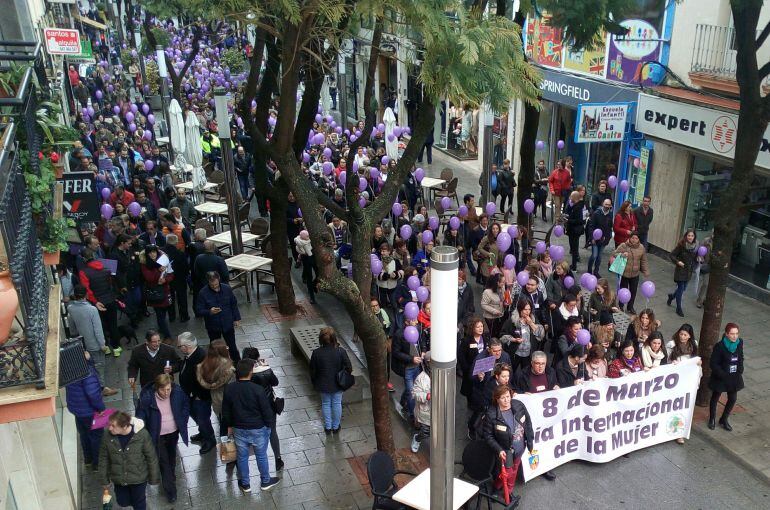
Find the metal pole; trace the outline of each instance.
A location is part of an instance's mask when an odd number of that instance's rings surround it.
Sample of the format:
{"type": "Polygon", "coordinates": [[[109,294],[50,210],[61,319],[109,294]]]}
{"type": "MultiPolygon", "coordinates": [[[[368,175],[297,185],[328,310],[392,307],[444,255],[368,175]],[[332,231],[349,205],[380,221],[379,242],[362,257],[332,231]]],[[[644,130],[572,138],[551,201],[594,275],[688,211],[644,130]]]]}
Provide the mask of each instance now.
{"type": "Polygon", "coordinates": [[[340,113],[340,120],[339,124],[344,130],[347,125],[347,88],[346,84],[345,53],[340,53],[337,69],[337,90],[338,110],[340,113]]]}
{"type": "Polygon", "coordinates": [[[243,253],[243,247],[236,201],[236,189],[235,184],[236,180],[230,134],[228,103],[228,99],[224,88],[216,88],[214,94],[216,117],[222,155],[222,168],[225,180],[226,198],[230,228],[232,251],[234,255],[243,253]]]}
{"type": "Polygon", "coordinates": [[[455,447],[456,349],[457,325],[457,298],[459,254],[456,248],[449,246],[437,246],[431,254],[431,300],[434,317],[441,317],[441,321],[434,321],[431,328],[431,395],[430,510],[452,510],[453,506],[453,494],[455,447]]]}
{"type": "Polygon", "coordinates": [[[142,82],[143,86],[147,84],[146,70],[145,65],[144,57],[141,51],[141,37],[140,30],[137,28],[134,33],[135,44],[137,51],[140,67],[142,82]]]}
{"type": "Polygon", "coordinates": [[[168,150],[170,163],[174,164],[175,155],[174,154],[170,129],[170,118],[168,100],[168,86],[167,81],[168,75],[168,71],[166,66],[165,55],[162,45],[156,45],[156,51],[157,63],[159,72],[159,76],[161,83],[161,100],[164,117],[167,128],[168,142],[168,150]]]}
{"type": "Polygon", "coordinates": [[[483,207],[492,200],[491,179],[491,168],[493,156],[493,135],[492,131],[494,120],[494,114],[486,102],[482,110],[484,121],[483,125],[484,133],[484,143],[482,149],[481,159],[483,166],[482,170],[484,177],[485,186],[484,188],[485,192],[483,196],[483,207]]]}

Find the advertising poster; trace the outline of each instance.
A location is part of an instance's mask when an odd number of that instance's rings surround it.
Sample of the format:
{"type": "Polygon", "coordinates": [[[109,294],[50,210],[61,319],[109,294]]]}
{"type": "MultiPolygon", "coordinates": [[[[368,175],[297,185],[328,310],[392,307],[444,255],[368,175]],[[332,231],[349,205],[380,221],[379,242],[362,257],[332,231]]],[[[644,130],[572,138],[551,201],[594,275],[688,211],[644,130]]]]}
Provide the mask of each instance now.
{"type": "Polygon", "coordinates": [[[646,147],[642,147],[640,150],[640,155],[639,160],[640,164],[638,169],[636,169],[635,196],[633,202],[635,204],[640,204],[644,197],[650,157],[650,150],[646,147]]]}
{"type": "Polygon", "coordinates": [[[45,28],[44,33],[47,49],[50,54],[67,55],[79,55],[82,51],[80,35],[79,31],[70,29],[49,28],[45,28]]]}
{"type": "Polygon", "coordinates": [[[570,46],[567,46],[564,57],[564,68],[570,70],[586,74],[604,77],[605,73],[606,55],[606,44],[607,40],[606,33],[602,32],[598,39],[594,49],[573,50],[570,46]]]}
{"type": "Polygon", "coordinates": [[[701,371],[698,362],[701,358],[693,358],[676,364],[663,365],[650,371],[634,373],[618,378],[605,378],[562,389],[533,394],[517,394],[515,398],[524,404],[529,414],[534,435],[533,452],[525,451],[522,457],[524,480],[528,481],[569,461],[576,460],[604,463],[631,452],[676,439],[689,437],[701,371]]]}
{"type": "Polygon", "coordinates": [[[101,219],[100,206],[100,197],[98,195],[93,172],[69,172],[63,174],[63,178],[59,180],[64,185],[63,208],[64,216],[73,220],[77,223],[84,222],[97,222],[101,219]]]}
{"type": "Polygon", "coordinates": [[[562,30],[551,25],[551,21],[552,17],[544,12],[540,18],[529,18],[527,24],[525,50],[528,56],[536,63],[545,66],[555,68],[561,68],[562,64],[563,43],[562,30]]]}
{"type": "Polygon", "coordinates": [[[622,141],[624,136],[629,104],[624,103],[603,103],[599,104],[581,104],[578,109],[578,113],[576,117],[575,143],[609,142],[622,141]]]}
{"type": "Polygon", "coordinates": [[[625,37],[611,36],[608,55],[606,79],[638,85],[640,81],[647,86],[655,83],[656,66],[649,65],[642,67],[644,62],[650,60],[657,60],[660,52],[660,37],[658,31],[647,21],[636,19],[622,21],[621,25],[629,29],[629,33],[625,37]]]}

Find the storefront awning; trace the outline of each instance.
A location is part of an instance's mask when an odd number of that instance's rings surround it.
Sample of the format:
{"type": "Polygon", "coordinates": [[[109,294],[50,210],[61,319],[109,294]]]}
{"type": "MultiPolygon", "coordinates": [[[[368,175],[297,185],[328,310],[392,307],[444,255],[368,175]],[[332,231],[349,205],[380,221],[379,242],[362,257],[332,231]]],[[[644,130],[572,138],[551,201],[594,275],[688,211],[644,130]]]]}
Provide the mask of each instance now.
{"type": "Polygon", "coordinates": [[[85,17],[80,15],[75,15],[74,17],[78,20],[86,24],[98,29],[105,31],[107,30],[107,26],[103,24],[90,19],[90,18],[85,17]]]}
{"type": "Polygon", "coordinates": [[[709,106],[738,112],[740,108],[740,101],[697,92],[680,88],[665,86],[657,86],[651,88],[655,93],[661,96],[666,97],[701,106],[709,106]]]}

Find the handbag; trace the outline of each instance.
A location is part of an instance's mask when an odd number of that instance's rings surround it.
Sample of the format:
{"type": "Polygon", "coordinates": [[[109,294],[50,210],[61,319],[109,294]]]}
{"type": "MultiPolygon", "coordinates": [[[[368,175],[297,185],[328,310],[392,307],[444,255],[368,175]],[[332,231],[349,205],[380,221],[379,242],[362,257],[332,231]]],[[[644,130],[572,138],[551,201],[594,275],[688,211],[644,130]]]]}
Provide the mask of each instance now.
{"type": "Polygon", "coordinates": [[[622,276],[625,270],[627,263],[627,257],[624,255],[617,255],[609,267],[609,271],[622,276]]]}
{"type": "Polygon", "coordinates": [[[340,355],[340,359],[342,367],[337,373],[335,377],[336,382],[338,387],[343,391],[344,391],[352,387],[355,383],[355,377],[346,369],[345,365],[342,361],[342,357],[344,350],[340,355]]]}
{"type": "Polygon", "coordinates": [[[273,410],[276,415],[280,415],[283,411],[285,406],[285,399],[281,397],[276,397],[271,401],[271,406],[273,410]]]}
{"type": "Polygon", "coordinates": [[[96,412],[94,413],[90,430],[96,430],[105,428],[107,426],[110,416],[116,412],[116,409],[108,408],[101,412],[96,412]]]}
{"type": "Polygon", "coordinates": [[[237,457],[237,452],[235,443],[232,438],[226,438],[228,439],[223,441],[218,445],[219,449],[219,453],[220,461],[224,464],[236,461],[237,457]]]}
{"type": "Polygon", "coordinates": [[[148,304],[155,304],[162,303],[165,298],[165,292],[163,286],[158,285],[156,286],[146,288],[145,293],[146,299],[148,304]]]}

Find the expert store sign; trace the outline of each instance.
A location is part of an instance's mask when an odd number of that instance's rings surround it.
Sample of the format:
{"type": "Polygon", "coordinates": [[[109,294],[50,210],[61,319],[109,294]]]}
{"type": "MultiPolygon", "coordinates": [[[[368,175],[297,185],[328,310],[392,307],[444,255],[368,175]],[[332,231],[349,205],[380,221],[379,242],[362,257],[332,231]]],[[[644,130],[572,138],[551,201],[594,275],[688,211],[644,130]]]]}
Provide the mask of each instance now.
{"type": "MultiPolygon", "coordinates": [[[[734,114],[645,94],[639,94],[636,122],[636,130],[651,136],[731,159],[734,157],[737,138],[738,115],[734,114]]],[[[757,167],[770,169],[770,128],[763,137],[756,163],[757,167]]]]}
{"type": "Polygon", "coordinates": [[[70,29],[50,28],[45,28],[44,33],[47,49],[50,54],[65,55],[79,55],[81,52],[81,41],[79,31],[70,29]]]}

